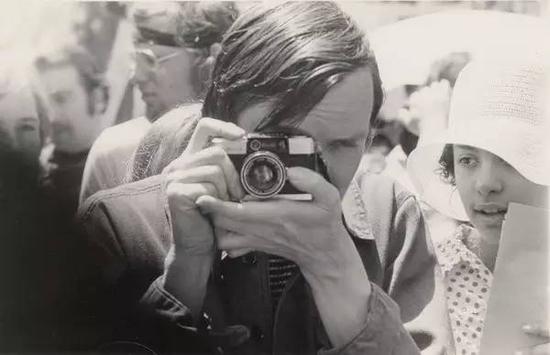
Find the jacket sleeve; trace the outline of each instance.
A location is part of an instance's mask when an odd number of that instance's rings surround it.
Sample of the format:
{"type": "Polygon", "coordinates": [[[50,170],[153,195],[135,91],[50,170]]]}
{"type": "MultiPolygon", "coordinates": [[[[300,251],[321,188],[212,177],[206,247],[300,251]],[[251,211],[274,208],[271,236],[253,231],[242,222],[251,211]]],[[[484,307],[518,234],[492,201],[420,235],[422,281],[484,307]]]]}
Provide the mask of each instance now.
{"type": "MultiPolygon", "coordinates": [[[[127,352],[139,351],[139,347],[125,346],[120,349],[120,344],[132,344],[149,348],[159,353],[171,351],[199,354],[212,352],[212,345],[221,344],[231,337],[209,333],[207,319],[193,320],[190,310],[162,289],[162,275],[155,278],[142,290],[137,290],[129,276],[128,253],[132,253],[119,237],[122,232],[120,223],[129,223],[132,218],[122,221],[117,221],[109,204],[103,197],[110,191],[105,191],[89,199],[81,208],[78,221],[81,229],[84,250],[80,253],[82,258],[76,305],[77,322],[85,326],[74,328],[75,336],[86,336],[83,349],[100,349],[104,351],[127,352]],[[217,337],[221,341],[216,343],[217,337]]],[[[229,329],[225,332],[230,332],[235,329],[229,329]]],[[[123,231],[128,235],[128,229],[123,231]]]]}
{"type": "Polygon", "coordinates": [[[423,354],[441,354],[450,353],[451,331],[447,311],[442,274],[437,261],[420,208],[414,196],[404,192],[397,199],[398,207],[393,226],[394,235],[403,237],[394,239],[401,240],[399,252],[391,264],[391,280],[388,291],[389,295],[399,304],[401,311],[401,317],[419,347],[423,350],[423,354]]]}
{"type": "Polygon", "coordinates": [[[319,351],[319,355],[347,354],[392,355],[400,355],[419,354],[419,351],[414,341],[403,326],[399,313],[399,308],[395,302],[376,285],[372,283],[372,292],[370,297],[367,318],[365,325],[356,336],[347,344],[342,347],[319,351]]]}
{"type": "Polygon", "coordinates": [[[452,354],[452,339],[445,298],[443,280],[420,207],[415,197],[403,187],[387,177],[370,175],[359,177],[357,180],[367,212],[368,221],[375,239],[381,268],[378,280],[381,287],[399,306],[401,319],[423,354],[452,354]]]}

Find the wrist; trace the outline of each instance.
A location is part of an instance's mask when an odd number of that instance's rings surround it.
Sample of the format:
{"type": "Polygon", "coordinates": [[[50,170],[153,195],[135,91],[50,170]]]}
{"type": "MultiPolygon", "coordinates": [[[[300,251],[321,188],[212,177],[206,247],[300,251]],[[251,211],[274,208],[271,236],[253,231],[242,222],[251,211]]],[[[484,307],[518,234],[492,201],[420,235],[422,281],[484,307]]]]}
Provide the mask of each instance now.
{"type": "Polygon", "coordinates": [[[333,273],[318,273],[302,272],[311,289],[314,300],[324,325],[327,330],[330,340],[335,347],[343,346],[353,339],[364,327],[367,320],[369,310],[368,306],[372,288],[358,252],[356,257],[348,257],[344,267],[333,273]]]}
{"type": "Polygon", "coordinates": [[[194,319],[198,319],[206,292],[208,280],[212,269],[213,261],[213,256],[207,255],[202,256],[192,255],[178,255],[174,257],[173,248],[165,260],[165,264],[163,282],[162,287],[169,293],[190,309],[193,315],[194,319]]]}
{"type": "Polygon", "coordinates": [[[304,259],[297,263],[304,276],[308,282],[317,283],[325,283],[332,284],[341,282],[342,276],[348,274],[353,270],[354,275],[359,279],[368,278],[360,256],[345,226],[342,224],[331,233],[331,237],[334,242],[324,253],[309,253],[304,259]]]}

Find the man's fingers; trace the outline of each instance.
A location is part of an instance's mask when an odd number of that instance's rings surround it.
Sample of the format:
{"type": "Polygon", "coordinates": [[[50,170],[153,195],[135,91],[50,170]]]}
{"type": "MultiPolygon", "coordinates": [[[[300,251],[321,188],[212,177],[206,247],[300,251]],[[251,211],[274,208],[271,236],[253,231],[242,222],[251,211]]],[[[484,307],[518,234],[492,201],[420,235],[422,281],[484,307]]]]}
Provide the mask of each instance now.
{"type": "Polygon", "coordinates": [[[217,197],[217,189],[212,183],[179,183],[175,182],[169,184],[166,189],[167,196],[170,206],[175,206],[186,209],[196,208],[195,201],[200,197],[206,195],[217,197]]]}
{"type": "Polygon", "coordinates": [[[164,169],[163,173],[168,174],[180,170],[185,171],[195,167],[206,165],[219,165],[223,171],[223,173],[229,194],[233,198],[237,200],[241,199],[244,195],[238,173],[237,173],[233,164],[223,149],[219,147],[213,146],[200,151],[194,154],[180,157],[173,161],[164,169]]]}
{"type": "Polygon", "coordinates": [[[167,177],[167,181],[176,182],[187,184],[196,183],[210,183],[216,188],[218,197],[219,195],[221,199],[228,200],[228,192],[225,177],[221,167],[217,165],[204,165],[185,170],[177,170],[171,173],[167,177]]]}
{"type": "Polygon", "coordinates": [[[228,255],[232,258],[237,258],[247,254],[254,251],[254,250],[249,248],[245,248],[243,249],[238,249],[228,250],[226,251],[228,255]]]}
{"type": "Polygon", "coordinates": [[[250,243],[251,240],[244,235],[231,231],[227,231],[219,232],[219,228],[217,233],[216,231],[216,237],[218,249],[225,251],[232,257],[235,257],[246,254],[248,249],[248,251],[252,250],[250,243]]]}
{"type": "Polygon", "coordinates": [[[203,212],[209,213],[218,214],[237,221],[241,221],[245,220],[247,215],[247,211],[242,203],[231,202],[229,201],[223,201],[216,198],[212,198],[211,196],[203,196],[196,201],[197,205],[200,207],[203,212]]]}
{"type": "Polygon", "coordinates": [[[293,167],[288,169],[288,176],[290,183],[298,189],[313,196],[314,202],[323,208],[329,210],[339,203],[340,199],[338,191],[334,186],[327,181],[319,174],[309,169],[301,167],[293,167]]]}
{"type": "Polygon", "coordinates": [[[527,334],[544,338],[548,338],[550,341],[550,331],[547,327],[540,324],[526,324],[522,326],[522,330],[527,334]]]}
{"type": "Polygon", "coordinates": [[[245,132],[243,129],[232,123],[213,119],[211,118],[205,117],[200,119],[185,151],[187,153],[195,153],[205,148],[207,144],[212,137],[218,137],[228,139],[237,139],[243,136],[245,132]]]}
{"type": "Polygon", "coordinates": [[[546,355],[550,354],[550,344],[546,343],[546,344],[537,345],[532,347],[520,349],[515,351],[513,355],[546,355]]]}

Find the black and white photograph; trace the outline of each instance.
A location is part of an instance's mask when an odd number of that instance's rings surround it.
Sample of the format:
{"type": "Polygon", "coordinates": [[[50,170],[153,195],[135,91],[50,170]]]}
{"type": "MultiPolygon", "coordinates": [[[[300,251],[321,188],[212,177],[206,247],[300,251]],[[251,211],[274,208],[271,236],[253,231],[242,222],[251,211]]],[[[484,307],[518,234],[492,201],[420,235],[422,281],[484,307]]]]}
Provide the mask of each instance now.
{"type": "Polygon", "coordinates": [[[197,355],[550,355],[550,5],[548,0],[519,0],[147,1],[2,0],[0,6],[0,354],[197,355]]]}

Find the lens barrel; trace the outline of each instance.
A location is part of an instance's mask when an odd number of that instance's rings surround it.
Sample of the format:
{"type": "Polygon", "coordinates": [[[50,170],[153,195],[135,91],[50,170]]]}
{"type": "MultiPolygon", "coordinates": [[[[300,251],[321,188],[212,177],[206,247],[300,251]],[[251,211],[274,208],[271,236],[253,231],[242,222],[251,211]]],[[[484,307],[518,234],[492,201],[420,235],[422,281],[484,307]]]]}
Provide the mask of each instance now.
{"type": "Polygon", "coordinates": [[[240,177],[243,188],[247,193],[254,197],[262,199],[269,198],[278,194],[284,187],[286,180],[286,167],[279,157],[275,153],[267,151],[258,151],[247,156],[243,163],[240,173],[240,177]]]}

